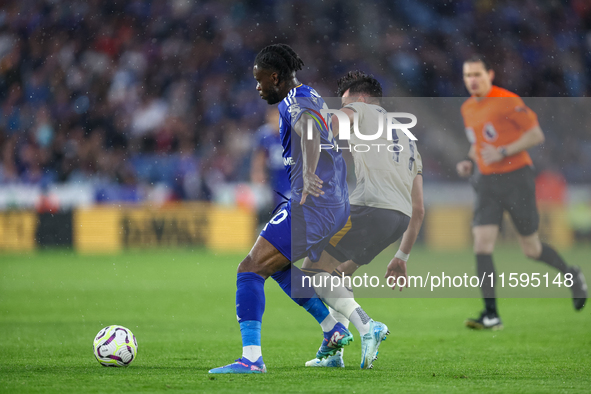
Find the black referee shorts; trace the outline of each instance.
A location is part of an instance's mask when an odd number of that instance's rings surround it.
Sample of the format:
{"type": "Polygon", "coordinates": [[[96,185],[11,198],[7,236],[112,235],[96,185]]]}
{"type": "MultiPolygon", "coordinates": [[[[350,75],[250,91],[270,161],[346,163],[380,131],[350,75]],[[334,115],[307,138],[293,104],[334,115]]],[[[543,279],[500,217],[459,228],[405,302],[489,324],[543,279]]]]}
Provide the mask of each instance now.
{"type": "Polygon", "coordinates": [[[331,240],[325,251],[340,262],[351,260],[358,265],[365,265],[369,263],[388,246],[401,238],[408,226],[410,217],[398,211],[364,206],[351,205],[350,219],[347,223],[331,240]]]}
{"type": "Polygon", "coordinates": [[[539,216],[536,204],[534,172],[530,165],[511,172],[500,174],[480,175],[474,187],[476,192],[476,202],[474,210],[473,226],[484,225],[501,225],[504,210],[508,211],[519,234],[526,236],[530,235],[538,230],[539,222],[539,216]]]}

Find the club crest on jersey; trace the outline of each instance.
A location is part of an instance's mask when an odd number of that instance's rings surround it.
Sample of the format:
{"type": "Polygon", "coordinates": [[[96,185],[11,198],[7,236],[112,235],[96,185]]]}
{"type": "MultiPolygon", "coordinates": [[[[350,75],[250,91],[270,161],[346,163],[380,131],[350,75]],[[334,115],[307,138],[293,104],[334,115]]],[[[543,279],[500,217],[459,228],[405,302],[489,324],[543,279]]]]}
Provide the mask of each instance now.
{"type": "Polygon", "coordinates": [[[494,142],[497,139],[498,135],[492,123],[488,122],[484,125],[483,130],[483,135],[486,140],[490,142],[494,142]]]}
{"type": "Polygon", "coordinates": [[[288,108],[290,115],[293,117],[291,118],[296,118],[301,111],[301,108],[299,104],[298,103],[294,103],[288,108]]]}

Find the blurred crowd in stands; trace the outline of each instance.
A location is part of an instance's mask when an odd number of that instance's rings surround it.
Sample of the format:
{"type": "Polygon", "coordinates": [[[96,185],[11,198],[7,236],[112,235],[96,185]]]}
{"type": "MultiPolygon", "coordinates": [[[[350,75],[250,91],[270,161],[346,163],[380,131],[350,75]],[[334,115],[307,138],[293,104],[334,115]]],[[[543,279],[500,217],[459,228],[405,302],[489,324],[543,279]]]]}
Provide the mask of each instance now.
{"type": "MultiPolygon", "coordinates": [[[[266,0],[238,1],[216,0],[5,0],[0,7],[0,185],[20,182],[45,186],[67,182],[91,183],[100,187],[117,187],[127,191],[142,185],[167,184],[176,199],[208,199],[217,185],[250,180],[250,162],[257,145],[256,132],[265,122],[266,104],[256,93],[251,66],[258,50],[271,43],[288,42],[307,64],[299,76],[300,80],[315,87],[322,96],[334,96],[336,79],[351,69],[361,69],[376,76],[383,83],[386,96],[466,96],[461,74],[462,60],[476,52],[488,54],[497,72],[497,83],[523,96],[580,97],[591,93],[591,2],[584,0],[415,0],[387,1],[303,0],[288,2],[266,0]]],[[[590,133],[583,128],[573,131],[568,144],[560,134],[547,136],[556,153],[546,158],[558,172],[573,166],[579,168],[591,143],[590,133]]],[[[445,151],[424,147],[425,179],[435,181],[457,180],[452,168],[461,157],[447,157],[445,151]]],[[[591,171],[564,172],[568,182],[591,183],[591,171]]]]}

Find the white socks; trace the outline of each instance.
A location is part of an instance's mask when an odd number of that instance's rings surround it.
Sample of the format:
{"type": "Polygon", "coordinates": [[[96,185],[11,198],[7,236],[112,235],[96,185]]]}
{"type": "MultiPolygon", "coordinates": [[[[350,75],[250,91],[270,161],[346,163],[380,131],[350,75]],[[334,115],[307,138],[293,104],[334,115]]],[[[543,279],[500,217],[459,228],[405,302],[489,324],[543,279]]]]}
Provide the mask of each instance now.
{"type": "Polygon", "coordinates": [[[332,330],[338,321],[329,313],[325,319],[320,323],[321,329],[322,327],[323,332],[327,332],[332,330]]]}
{"type": "MultiPolygon", "coordinates": [[[[371,320],[368,316],[354,299],[351,291],[344,286],[331,288],[331,274],[326,272],[322,272],[315,275],[312,279],[312,283],[317,294],[328,306],[350,320],[359,332],[361,336],[369,332],[369,321],[371,320]],[[320,286],[313,285],[320,284],[320,286]]],[[[340,322],[342,322],[338,316],[334,317],[340,322]]]]}
{"type": "Polygon", "coordinates": [[[342,324],[347,328],[349,327],[350,320],[342,314],[331,307],[329,306],[328,310],[329,308],[330,313],[335,319],[338,322],[342,324]]]}
{"type": "Polygon", "coordinates": [[[249,346],[244,346],[243,348],[243,352],[242,357],[245,358],[254,363],[255,362],[262,356],[261,347],[262,346],[251,345],[249,346]]]}
{"type": "Polygon", "coordinates": [[[371,320],[364,310],[360,307],[357,307],[351,314],[349,318],[351,322],[352,322],[359,332],[360,336],[366,335],[369,331],[369,324],[371,320]]]}

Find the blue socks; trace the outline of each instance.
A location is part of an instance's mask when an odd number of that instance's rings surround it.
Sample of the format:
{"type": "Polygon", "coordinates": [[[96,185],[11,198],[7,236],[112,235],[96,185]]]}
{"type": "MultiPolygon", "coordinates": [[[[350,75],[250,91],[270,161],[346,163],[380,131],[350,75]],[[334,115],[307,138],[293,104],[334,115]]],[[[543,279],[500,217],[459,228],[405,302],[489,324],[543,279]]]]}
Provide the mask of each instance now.
{"type": "MultiPolygon", "coordinates": [[[[252,320],[250,321],[243,321],[239,323],[240,327],[243,344],[243,346],[261,346],[261,334],[260,336],[261,328],[261,322],[252,320]]],[[[256,361],[255,359],[251,361],[256,361]]]]}
{"type": "Polygon", "coordinates": [[[248,346],[260,346],[262,316],[265,309],[264,278],[257,274],[250,272],[237,273],[236,309],[237,315],[240,326],[243,344],[243,347],[248,346]]]}
{"type": "MultiPolygon", "coordinates": [[[[297,267],[292,265],[291,268],[288,268],[282,271],[277,272],[271,276],[279,285],[288,296],[294,300],[298,305],[302,306],[311,298],[316,297],[316,292],[312,286],[302,286],[302,278],[306,278],[306,275],[297,267]],[[292,291],[292,280],[294,284],[294,287],[292,291]],[[296,295],[299,297],[294,297],[296,295]]],[[[310,280],[305,280],[306,284],[310,284],[310,280]]]]}
{"type": "MultiPolygon", "coordinates": [[[[306,275],[297,267],[292,265],[287,269],[276,273],[271,276],[279,285],[288,296],[295,302],[306,310],[321,324],[329,314],[329,311],[322,301],[317,296],[312,286],[302,286],[302,279],[306,275]],[[301,297],[292,297],[292,278],[295,285],[294,292],[301,297]]],[[[307,285],[311,282],[305,281],[307,285]]]]}
{"type": "Polygon", "coordinates": [[[328,317],[330,313],[328,309],[322,301],[316,296],[314,298],[310,298],[303,306],[305,310],[309,312],[317,321],[321,325],[327,317],[328,317]]]}

